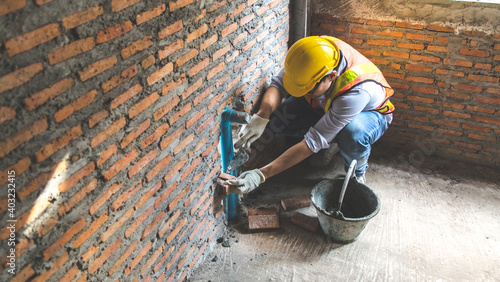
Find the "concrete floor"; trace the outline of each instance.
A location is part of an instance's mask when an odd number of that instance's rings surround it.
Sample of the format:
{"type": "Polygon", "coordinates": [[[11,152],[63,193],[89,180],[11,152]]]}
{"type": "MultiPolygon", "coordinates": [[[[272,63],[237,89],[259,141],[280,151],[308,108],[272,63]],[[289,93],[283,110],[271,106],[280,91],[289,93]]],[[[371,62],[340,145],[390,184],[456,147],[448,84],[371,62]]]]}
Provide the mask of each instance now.
{"type": "Polygon", "coordinates": [[[309,167],[306,161],[264,183],[259,189],[241,199],[241,209],[237,220],[228,223],[228,231],[222,239],[225,244],[217,244],[214,249],[207,252],[207,259],[194,272],[187,281],[500,281],[500,176],[498,168],[487,168],[420,154],[424,163],[417,167],[406,162],[410,156],[417,156],[414,151],[402,151],[389,147],[375,146],[367,176],[367,185],[372,188],[381,200],[381,211],[371,220],[356,242],[344,245],[334,243],[319,230],[314,234],[290,223],[291,212],[280,214],[280,229],[267,232],[249,233],[246,227],[247,219],[244,212],[249,208],[277,205],[282,198],[303,194],[309,194],[314,185],[324,178],[331,178],[344,173],[341,157],[337,155],[330,165],[319,170],[309,167]],[[392,156],[386,160],[385,155],[392,156]]]}

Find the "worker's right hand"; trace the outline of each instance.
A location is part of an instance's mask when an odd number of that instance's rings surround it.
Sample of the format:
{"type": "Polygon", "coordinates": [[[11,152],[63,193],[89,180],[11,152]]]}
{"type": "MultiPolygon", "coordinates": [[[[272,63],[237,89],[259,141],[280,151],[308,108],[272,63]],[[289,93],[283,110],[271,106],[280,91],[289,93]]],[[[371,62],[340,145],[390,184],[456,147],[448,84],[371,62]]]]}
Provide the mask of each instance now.
{"type": "Polygon", "coordinates": [[[261,136],[264,131],[269,120],[261,117],[254,113],[251,118],[249,123],[242,126],[238,134],[238,139],[233,146],[236,148],[244,147],[242,148],[250,148],[250,145],[261,136]]]}

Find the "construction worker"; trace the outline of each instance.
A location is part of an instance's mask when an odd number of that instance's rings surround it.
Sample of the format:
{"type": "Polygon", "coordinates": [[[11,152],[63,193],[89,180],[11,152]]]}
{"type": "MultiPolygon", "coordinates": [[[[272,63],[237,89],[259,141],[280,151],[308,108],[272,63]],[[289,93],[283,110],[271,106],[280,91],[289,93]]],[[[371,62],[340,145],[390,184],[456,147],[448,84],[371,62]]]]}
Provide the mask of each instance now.
{"type": "Polygon", "coordinates": [[[245,194],[255,189],[267,179],[291,167],[319,151],[331,157],[337,150],[337,144],[343,158],[346,171],[353,159],[357,160],[355,174],[358,181],[364,183],[372,144],[382,136],[391,122],[394,108],[388,99],[394,93],[378,68],[364,56],[348,44],[336,38],[327,36],[312,36],[301,39],[292,45],[287,54],[284,68],[277,75],[273,76],[271,84],[264,94],[258,112],[252,116],[250,122],[241,128],[234,148],[248,147],[261,136],[267,126],[277,133],[290,137],[297,137],[301,139],[272,162],[262,168],[250,170],[243,173],[235,180],[229,180],[227,183],[236,187],[232,193],[245,194]]]}

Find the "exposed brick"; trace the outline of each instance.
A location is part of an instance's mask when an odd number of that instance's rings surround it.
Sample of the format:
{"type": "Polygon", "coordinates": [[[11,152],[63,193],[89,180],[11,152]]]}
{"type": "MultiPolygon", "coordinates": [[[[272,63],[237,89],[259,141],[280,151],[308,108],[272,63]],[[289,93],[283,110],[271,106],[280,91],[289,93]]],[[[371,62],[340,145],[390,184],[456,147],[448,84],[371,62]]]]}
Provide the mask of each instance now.
{"type": "Polygon", "coordinates": [[[156,61],[154,56],[152,55],[149,56],[145,59],[141,61],[141,65],[143,69],[146,69],[153,65],[155,62],[156,61]]]}
{"type": "Polygon", "coordinates": [[[165,219],[166,212],[165,211],[161,211],[155,218],[143,231],[141,236],[141,240],[143,240],[157,227],[159,223],[165,219]]]}
{"type": "Polygon", "coordinates": [[[111,179],[117,174],[124,168],[129,165],[129,163],[137,157],[138,153],[137,149],[134,148],[133,150],[125,155],[119,160],[112,165],[105,173],[104,171],[104,178],[109,181],[111,179]]]}
{"type": "Polygon", "coordinates": [[[223,70],[224,70],[225,64],[224,62],[219,63],[219,64],[208,71],[207,78],[209,80],[219,73],[223,70]]]}
{"type": "Polygon", "coordinates": [[[137,229],[142,223],[146,221],[148,217],[152,214],[153,208],[151,207],[148,209],[143,213],[136,219],[133,222],[130,226],[125,232],[125,238],[129,238],[137,229]]]}
{"type": "Polygon", "coordinates": [[[8,54],[11,57],[17,54],[24,52],[44,43],[61,35],[61,31],[58,24],[52,23],[32,31],[8,40],[4,44],[8,54]]]}
{"type": "Polygon", "coordinates": [[[500,98],[487,97],[481,96],[474,96],[474,101],[487,104],[495,104],[500,105],[500,98]]]}
{"type": "Polygon", "coordinates": [[[121,266],[131,255],[137,248],[138,246],[138,240],[135,240],[125,251],[116,262],[110,269],[108,273],[110,276],[114,274],[121,266]]]}
{"type": "Polygon", "coordinates": [[[168,156],[164,158],[162,158],[151,170],[150,169],[146,175],[147,181],[149,182],[157,175],[168,166],[172,159],[172,156],[168,156]]]}
{"type": "Polygon", "coordinates": [[[469,80],[476,81],[490,82],[497,83],[500,81],[500,78],[491,76],[483,75],[481,75],[469,74],[468,77],[469,80]]]}
{"type": "Polygon", "coordinates": [[[121,50],[121,54],[123,59],[129,58],[131,56],[141,51],[146,49],[152,45],[153,45],[152,36],[150,36],[152,35],[146,36],[141,39],[134,42],[125,48],[121,50]]]}
{"type": "Polygon", "coordinates": [[[139,25],[146,22],[151,20],[159,16],[165,12],[166,10],[166,5],[164,4],[162,4],[152,10],[146,11],[137,15],[136,17],[136,21],[137,25],[139,25]]]}
{"type": "Polygon", "coordinates": [[[473,118],[474,121],[476,121],[487,124],[492,125],[499,126],[500,124],[500,119],[486,117],[475,115],[473,118]]]}
{"type": "Polygon", "coordinates": [[[218,36],[219,35],[215,34],[213,35],[202,43],[200,46],[200,51],[202,51],[206,49],[216,42],[218,41],[218,36]]]}
{"type": "Polygon", "coordinates": [[[478,93],[482,91],[482,87],[470,85],[464,84],[456,84],[458,85],[454,85],[454,88],[461,90],[469,91],[473,92],[477,92],[478,93]]]}
{"type": "Polygon", "coordinates": [[[17,133],[12,136],[8,137],[4,142],[0,142],[0,158],[4,157],[17,147],[43,132],[48,128],[47,118],[43,118],[24,128],[17,133]]]}
{"type": "Polygon", "coordinates": [[[412,40],[416,40],[432,42],[434,40],[434,36],[431,35],[421,34],[406,33],[406,38],[412,40]]]}
{"type": "Polygon", "coordinates": [[[482,50],[467,49],[463,49],[463,48],[459,50],[459,53],[462,55],[464,55],[478,57],[488,57],[490,52],[482,50]]]}
{"type": "MultiPolygon", "coordinates": [[[[157,208],[161,205],[163,204],[163,203],[170,195],[176,188],[178,183],[176,182],[174,182],[169,188],[159,195],[156,199],[154,203],[154,207],[157,208]]],[[[170,228],[169,226],[165,226],[161,228],[159,232],[160,237],[164,236],[163,235],[163,232],[167,230],[166,229],[170,228]]],[[[169,223],[171,220],[170,218],[165,225],[169,225],[169,223]]],[[[177,210],[177,211],[174,215],[174,216],[178,215],[179,210],[177,210]]]]}
{"type": "Polygon", "coordinates": [[[63,216],[64,214],[68,212],[81,201],[91,192],[97,187],[97,179],[93,178],[88,184],[83,187],[70,198],[70,199],[59,206],[58,211],[59,216],[63,216]]]}
{"type": "Polygon", "coordinates": [[[58,139],[53,140],[42,148],[35,154],[37,162],[41,162],[49,157],[67,145],[73,140],[79,137],[83,134],[82,130],[81,125],[79,125],[67,131],[65,135],[58,139]]]}
{"type": "Polygon", "coordinates": [[[183,27],[184,27],[181,19],[173,24],[161,30],[158,34],[159,39],[162,39],[167,37],[183,29],[183,27]]]}
{"type": "Polygon", "coordinates": [[[392,45],[392,41],[388,40],[367,40],[367,44],[370,45],[386,46],[390,46],[392,45]]]}
{"type": "Polygon", "coordinates": [[[25,83],[29,81],[31,78],[44,69],[42,63],[36,63],[20,69],[19,69],[4,76],[0,78],[0,93],[7,91],[20,86],[25,83]]]}
{"type": "Polygon", "coordinates": [[[162,186],[162,182],[160,181],[159,180],[156,184],[149,188],[149,189],[141,198],[135,205],[134,208],[136,210],[143,206],[148,200],[155,198],[153,196],[162,186]]]}
{"type": "Polygon", "coordinates": [[[429,24],[427,27],[428,30],[442,32],[453,33],[455,29],[447,27],[433,24],[429,24]]]}
{"type": "Polygon", "coordinates": [[[97,90],[93,90],[85,94],[77,99],[73,102],[72,103],[65,106],[54,114],[55,119],[58,123],[59,122],[65,119],[73,114],[73,113],[78,111],[82,109],[91,104],[94,100],[97,94],[97,90]]]}
{"type": "Polygon", "coordinates": [[[79,12],[63,18],[62,22],[65,29],[68,30],[76,27],[83,24],[91,21],[97,18],[102,15],[103,15],[104,11],[102,6],[94,6],[96,7],[92,7],[87,10],[79,12]]]}
{"type": "Polygon", "coordinates": [[[174,96],[170,101],[163,106],[158,109],[158,110],[154,112],[153,116],[155,120],[158,120],[168,113],[180,102],[180,98],[178,96],[174,96]]]}
{"type": "Polygon", "coordinates": [[[491,132],[491,128],[483,126],[472,125],[464,123],[463,122],[462,127],[463,129],[476,131],[479,132],[487,133],[491,132]]]}
{"type": "Polygon", "coordinates": [[[63,93],[72,88],[74,84],[74,80],[70,78],[65,79],[56,83],[50,87],[36,93],[30,97],[29,97],[24,100],[27,110],[32,110],[43,104],[48,100],[53,98],[63,93]]]}
{"type": "Polygon", "coordinates": [[[192,1],[194,0],[176,0],[178,1],[173,1],[169,2],[169,6],[170,12],[172,12],[176,10],[186,6],[194,2],[192,1]]]}
{"type": "Polygon", "coordinates": [[[136,4],[142,0],[111,0],[111,4],[112,10],[113,12],[117,12],[129,7],[136,4]]]}
{"type": "Polygon", "coordinates": [[[189,76],[193,77],[201,71],[205,69],[209,65],[210,61],[211,60],[207,57],[199,63],[197,64],[189,70],[189,76]]]}
{"type": "Polygon", "coordinates": [[[191,103],[188,103],[178,111],[171,116],[170,120],[171,124],[173,124],[184,116],[189,112],[191,111],[192,107],[191,103]]]}
{"type": "Polygon", "coordinates": [[[395,51],[384,51],[383,54],[384,56],[391,57],[407,59],[409,58],[409,54],[407,53],[395,51]]]}
{"type": "Polygon", "coordinates": [[[191,50],[179,58],[175,61],[175,66],[178,67],[182,66],[183,65],[195,57],[199,54],[199,51],[196,49],[191,49],[191,50]]]}
{"type": "Polygon", "coordinates": [[[84,68],[82,71],[78,72],[79,76],[82,81],[85,81],[105,71],[114,66],[117,62],[117,58],[116,56],[113,56],[106,58],[95,62],[84,68]]]}
{"type": "Polygon", "coordinates": [[[193,94],[197,89],[203,85],[203,80],[200,78],[195,82],[190,85],[188,89],[182,93],[182,98],[185,100],[193,94]]]}
{"type": "MultiPolygon", "coordinates": [[[[181,219],[181,220],[174,229],[167,237],[166,240],[167,244],[170,244],[177,235],[182,228],[187,223],[188,219],[185,217],[181,219]]],[[[180,256],[182,254],[183,250],[180,252],[182,253],[177,253],[176,256],[175,255],[173,259],[171,262],[175,261],[179,258],[178,257],[177,254],[180,256]],[[177,255],[177,258],[174,258],[176,257],[177,255]]],[[[169,262],[167,266],[167,268],[169,268],[169,266],[171,263],[169,262]]],[[[180,248],[182,249],[182,247],[180,248]]]]}
{"type": "Polygon", "coordinates": [[[132,167],[128,172],[129,178],[131,178],[140,171],[147,165],[155,159],[157,155],[157,152],[155,148],[154,150],[153,150],[149,152],[135,164],[132,167]]]}
{"type": "Polygon", "coordinates": [[[412,49],[415,50],[422,50],[424,49],[424,45],[423,44],[419,44],[409,43],[399,42],[397,45],[398,48],[412,49]]]}
{"type": "Polygon", "coordinates": [[[223,29],[222,28],[221,35],[223,37],[225,37],[237,30],[238,26],[238,24],[237,23],[233,23],[231,24],[223,29]]]}
{"type": "Polygon", "coordinates": [[[48,54],[48,57],[50,65],[54,65],[67,60],[76,56],[80,54],[84,53],[93,49],[95,45],[94,38],[90,37],[76,41],[65,46],[57,49],[52,52],[48,54]]]}
{"type": "Polygon", "coordinates": [[[351,29],[351,33],[356,34],[365,34],[370,35],[374,33],[370,30],[365,28],[352,27],[351,29]]]}
{"type": "Polygon", "coordinates": [[[417,92],[426,94],[437,95],[439,94],[439,90],[434,88],[428,87],[417,86],[413,86],[412,89],[417,92]]]}
{"type": "Polygon", "coordinates": [[[106,140],[117,132],[125,126],[126,123],[125,116],[114,122],[109,126],[93,138],[92,138],[90,143],[92,148],[94,148],[106,140]]]}
{"type": "Polygon", "coordinates": [[[92,128],[100,122],[107,117],[108,117],[109,113],[105,110],[101,110],[93,115],[91,117],[89,120],[89,128],[92,128]]]}
{"type": "Polygon", "coordinates": [[[169,124],[167,123],[163,123],[158,128],[157,127],[153,133],[143,139],[141,143],[141,148],[144,149],[155,142],[157,140],[167,132],[169,128],[169,124]]]}
{"type": "Polygon", "coordinates": [[[1,108],[0,106],[0,124],[10,120],[14,119],[16,115],[16,112],[14,108],[10,107],[6,107],[2,106],[1,108]]]}
{"type": "Polygon", "coordinates": [[[167,46],[163,49],[158,51],[158,55],[160,60],[162,60],[167,57],[171,54],[179,50],[182,50],[184,47],[184,41],[180,39],[167,46]]]}
{"type": "Polygon", "coordinates": [[[186,42],[186,44],[191,42],[195,40],[200,37],[208,31],[208,25],[205,24],[200,27],[187,35],[186,42]]]}
{"type": "MultiPolygon", "coordinates": [[[[20,175],[26,171],[27,171],[31,164],[30,158],[28,157],[22,159],[15,164],[2,171],[0,177],[0,186],[8,182],[8,172],[12,170],[16,171],[16,175],[20,175]]],[[[37,189],[42,185],[46,184],[46,181],[44,184],[43,181],[47,179],[49,175],[45,174],[43,174],[42,183],[37,183],[35,188],[32,188],[28,190],[28,194],[37,189]]],[[[22,200],[23,198],[23,192],[27,189],[24,189],[20,191],[18,189],[17,193],[18,197],[22,200]]],[[[6,205],[2,207],[0,205],[0,214],[6,211],[8,206],[6,205]]]]}
{"type": "Polygon", "coordinates": [[[416,61],[422,61],[435,63],[439,63],[441,60],[440,58],[436,57],[426,56],[416,55],[412,54],[410,59],[416,61]]]}
{"type": "Polygon", "coordinates": [[[142,91],[143,87],[139,84],[136,84],[126,91],[111,101],[110,106],[111,109],[114,109],[121,105],[142,91]]]}
{"type": "Polygon", "coordinates": [[[6,0],[1,2],[0,3],[0,16],[2,16],[13,12],[21,9],[25,7],[26,5],[26,0],[6,0]]]}
{"type": "Polygon", "coordinates": [[[445,116],[458,118],[465,119],[470,119],[471,117],[471,115],[470,114],[466,114],[457,112],[449,111],[443,111],[443,115],[445,116]]]}
{"type": "Polygon", "coordinates": [[[298,209],[310,206],[311,204],[311,200],[309,196],[310,195],[301,195],[293,197],[287,198],[281,200],[281,205],[285,211],[289,211],[298,209]]]}
{"type": "Polygon", "coordinates": [[[115,211],[119,209],[123,204],[131,198],[135,198],[136,197],[132,197],[142,188],[142,180],[140,180],[135,183],[128,189],[120,194],[116,200],[111,204],[112,210],[115,211]]]}
{"type": "Polygon", "coordinates": [[[279,216],[276,208],[273,207],[269,208],[252,209],[248,210],[248,227],[250,231],[253,231],[265,229],[274,229],[279,228],[279,216]]]}
{"type": "Polygon", "coordinates": [[[419,24],[412,24],[405,22],[396,22],[396,27],[399,27],[413,29],[421,30],[425,27],[423,25],[419,24]]]}
{"type": "Polygon", "coordinates": [[[449,51],[448,47],[444,46],[440,46],[428,45],[427,48],[428,51],[435,52],[449,52],[449,51]]]}
{"type": "Polygon", "coordinates": [[[138,102],[130,108],[128,112],[129,116],[130,120],[131,119],[141,113],[153,104],[158,100],[159,96],[157,92],[155,92],[150,95],[146,97],[142,100],[138,102]]]}
{"type": "Polygon", "coordinates": [[[82,181],[82,179],[86,177],[92,173],[95,169],[95,162],[91,162],[77,172],[73,174],[63,182],[58,185],[58,190],[61,194],[62,193],[66,192],[82,181]]]}
{"type": "Polygon", "coordinates": [[[85,231],[77,238],[75,240],[73,243],[73,248],[77,248],[81,246],[85,241],[97,231],[109,218],[108,212],[105,212],[105,213],[91,223],[88,229],[85,231]]]}
{"type": "Polygon", "coordinates": [[[111,244],[102,252],[100,256],[93,261],[89,266],[88,270],[90,274],[92,274],[98,270],[109,258],[113,253],[115,253],[118,248],[122,245],[122,241],[120,237],[119,239],[111,244]]]}
{"type": "Polygon", "coordinates": [[[186,163],[187,161],[187,157],[184,157],[175,164],[168,172],[164,177],[164,181],[168,181],[178,173],[186,163]]]}
{"type": "MultiPolygon", "coordinates": [[[[124,214],[117,218],[117,221],[115,222],[110,226],[108,228],[101,236],[101,241],[103,242],[107,241],[110,237],[112,237],[115,232],[122,226],[132,217],[134,213],[134,209],[132,208],[128,210],[124,214]]],[[[119,266],[118,261],[116,264],[119,266]]]]}
{"type": "Polygon", "coordinates": [[[153,85],[154,84],[165,77],[166,76],[173,71],[173,64],[170,62],[168,63],[147,77],[147,81],[149,86],[153,85]]]}
{"type": "MultiPolygon", "coordinates": [[[[403,32],[396,31],[384,30],[383,31],[379,31],[375,33],[378,35],[387,36],[401,38],[403,37],[403,32]]],[[[391,45],[386,45],[389,46],[391,45]]]]}
{"type": "Polygon", "coordinates": [[[319,221],[317,217],[318,216],[311,216],[304,214],[300,212],[296,212],[292,215],[291,220],[291,222],[296,225],[307,230],[312,232],[316,232],[318,230],[319,226],[319,221]]]}
{"type": "Polygon", "coordinates": [[[422,77],[408,76],[407,75],[406,80],[409,81],[420,83],[432,84],[434,81],[434,79],[430,78],[422,77]]]}
{"type": "Polygon", "coordinates": [[[104,43],[114,39],[132,30],[133,26],[131,21],[127,20],[99,32],[96,38],[96,43],[104,43]]]}
{"type": "Polygon", "coordinates": [[[146,119],[144,122],[139,125],[131,132],[125,137],[122,140],[120,144],[121,148],[125,148],[126,146],[132,142],[146,130],[149,128],[150,124],[151,124],[150,119],[146,119]]]}
{"type": "Polygon", "coordinates": [[[44,258],[47,261],[51,258],[60,250],[78,233],[85,228],[86,224],[86,222],[85,218],[82,218],[65,231],[63,235],[43,252],[44,258]]]}

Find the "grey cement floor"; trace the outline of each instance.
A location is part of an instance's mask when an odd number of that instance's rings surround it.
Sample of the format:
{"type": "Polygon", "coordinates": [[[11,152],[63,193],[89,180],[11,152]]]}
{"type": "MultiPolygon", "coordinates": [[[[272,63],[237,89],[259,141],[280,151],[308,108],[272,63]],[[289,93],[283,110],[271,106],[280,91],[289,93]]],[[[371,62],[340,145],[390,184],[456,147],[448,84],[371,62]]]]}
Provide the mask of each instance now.
{"type": "Polygon", "coordinates": [[[329,166],[319,169],[309,167],[306,161],[264,183],[258,190],[242,198],[238,219],[228,223],[228,231],[222,239],[228,247],[218,244],[211,250],[206,251],[207,258],[194,272],[187,281],[500,281],[500,174],[498,168],[490,168],[447,160],[413,151],[402,151],[389,147],[375,146],[367,176],[367,185],[372,188],[381,200],[381,209],[378,215],[371,219],[357,241],[344,245],[334,243],[320,231],[312,233],[290,223],[291,212],[280,214],[280,228],[274,231],[251,233],[246,228],[247,220],[245,211],[249,208],[277,206],[281,198],[303,194],[309,194],[314,185],[324,178],[331,178],[344,173],[341,159],[338,154],[329,166]],[[410,165],[407,161],[410,156],[423,163],[419,166],[410,165]],[[385,154],[392,156],[385,160],[385,154]]]}

